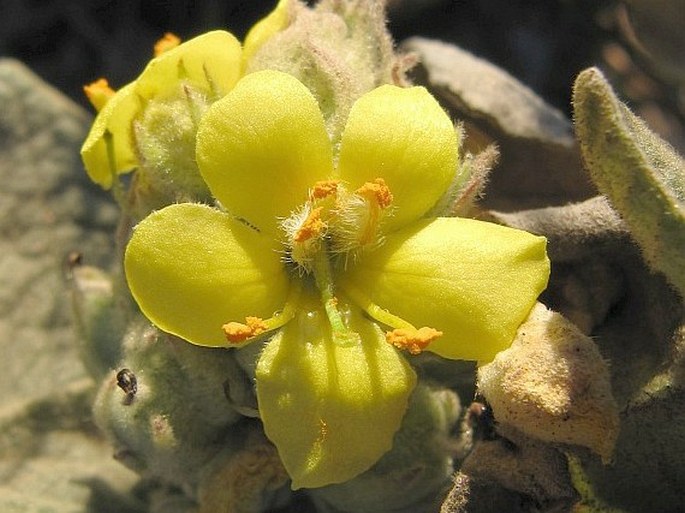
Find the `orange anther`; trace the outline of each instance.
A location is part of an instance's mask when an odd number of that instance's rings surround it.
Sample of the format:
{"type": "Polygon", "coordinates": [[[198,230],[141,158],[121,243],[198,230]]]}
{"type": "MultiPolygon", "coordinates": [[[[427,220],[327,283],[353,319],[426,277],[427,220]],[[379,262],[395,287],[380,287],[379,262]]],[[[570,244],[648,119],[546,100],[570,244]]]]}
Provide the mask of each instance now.
{"type": "Polygon", "coordinates": [[[246,317],[246,323],[230,322],[221,326],[228,341],[232,343],[239,343],[265,332],[268,328],[265,322],[259,317],[246,317]]]}
{"type": "Polygon", "coordinates": [[[322,207],[317,207],[311,211],[303,223],[298,229],[293,238],[293,241],[300,243],[308,240],[321,234],[326,227],[326,223],[321,218],[322,207]]]}
{"type": "Polygon", "coordinates": [[[100,111],[111,97],[115,95],[115,91],[109,86],[108,82],[105,78],[101,78],[91,83],[83,86],[83,90],[90,102],[97,111],[100,111]]]}
{"type": "Polygon", "coordinates": [[[247,325],[251,327],[255,331],[255,335],[261,334],[268,329],[267,325],[261,318],[252,316],[247,316],[246,321],[247,325]]]}
{"type": "Polygon", "coordinates": [[[167,32],[164,36],[155,43],[154,48],[154,56],[157,57],[163,53],[176,47],[181,43],[181,39],[173,33],[167,32]]]}
{"type": "Polygon", "coordinates": [[[332,194],[336,193],[340,180],[325,180],[316,182],[310,192],[310,198],[313,200],[317,200],[325,198],[332,194]]]}
{"type": "Polygon", "coordinates": [[[386,341],[399,349],[406,350],[411,354],[415,355],[419,354],[433,341],[442,335],[442,332],[429,327],[423,327],[418,330],[410,328],[399,328],[386,333],[386,341]]]}
{"type": "Polygon", "coordinates": [[[393,196],[383,178],[376,178],[371,182],[367,182],[354,192],[365,197],[375,200],[379,207],[383,209],[389,207],[393,200],[393,196]]]}

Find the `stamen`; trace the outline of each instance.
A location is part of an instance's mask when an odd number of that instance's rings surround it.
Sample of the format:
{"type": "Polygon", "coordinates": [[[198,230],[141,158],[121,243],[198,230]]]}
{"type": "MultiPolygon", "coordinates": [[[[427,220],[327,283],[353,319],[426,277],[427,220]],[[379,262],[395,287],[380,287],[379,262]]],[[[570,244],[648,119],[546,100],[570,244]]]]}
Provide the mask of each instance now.
{"type": "Polygon", "coordinates": [[[242,347],[251,341],[251,339],[264,333],[270,331],[280,328],[292,319],[293,319],[299,307],[299,299],[301,291],[301,285],[300,280],[293,280],[292,286],[283,309],[267,319],[263,319],[255,316],[249,316],[245,318],[245,323],[241,323],[232,321],[223,325],[222,329],[231,347],[242,347]]]}
{"type": "Polygon", "coordinates": [[[336,253],[348,253],[370,248],[383,242],[380,229],[383,218],[391,213],[391,205],[393,201],[393,196],[389,188],[382,178],[377,178],[372,181],[365,183],[352,193],[339,192],[334,213],[335,223],[331,224],[332,242],[332,250],[336,253]]]}
{"type": "Polygon", "coordinates": [[[322,219],[323,207],[312,208],[311,204],[308,202],[296,210],[287,218],[280,222],[286,236],[285,242],[287,250],[287,257],[296,264],[301,275],[310,272],[312,260],[315,254],[319,252],[328,227],[327,223],[322,219]]]}
{"type": "Polygon", "coordinates": [[[423,327],[417,330],[413,328],[399,328],[386,333],[386,341],[399,349],[403,350],[407,350],[410,354],[415,355],[420,354],[430,343],[444,333],[429,327],[423,327]]]}
{"type": "Polygon", "coordinates": [[[380,323],[394,328],[392,331],[386,332],[386,341],[399,349],[407,350],[412,355],[419,354],[434,340],[443,335],[442,332],[430,327],[415,328],[412,324],[382,308],[370,300],[366,294],[350,284],[346,284],[344,291],[349,297],[371,317],[380,323]]]}
{"type": "Polygon", "coordinates": [[[355,193],[365,197],[370,200],[376,202],[378,206],[382,209],[388,208],[391,204],[393,200],[393,196],[389,188],[386,184],[383,178],[376,178],[371,182],[367,182],[355,191],[355,193]]]}
{"type": "Polygon", "coordinates": [[[157,57],[163,53],[172,49],[176,47],[181,43],[181,39],[173,33],[167,32],[164,36],[155,43],[154,48],[154,56],[157,57]]]}
{"type": "Polygon", "coordinates": [[[310,192],[310,200],[320,200],[325,198],[337,192],[338,186],[340,182],[339,180],[325,180],[316,182],[310,192]]]}
{"type": "Polygon", "coordinates": [[[83,86],[83,89],[89,101],[98,112],[102,109],[109,99],[115,95],[115,91],[109,86],[108,82],[105,78],[101,78],[91,83],[83,86]]]}
{"type": "Polygon", "coordinates": [[[294,242],[301,243],[316,237],[320,236],[327,226],[325,222],[321,219],[322,207],[317,207],[312,210],[294,235],[293,240],[294,242]]]}
{"type": "Polygon", "coordinates": [[[246,317],[246,323],[230,322],[222,326],[222,329],[229,343],[241,343],[248,339],[259,335],[267,331],[268,326],[260,317],[246,317]]]}

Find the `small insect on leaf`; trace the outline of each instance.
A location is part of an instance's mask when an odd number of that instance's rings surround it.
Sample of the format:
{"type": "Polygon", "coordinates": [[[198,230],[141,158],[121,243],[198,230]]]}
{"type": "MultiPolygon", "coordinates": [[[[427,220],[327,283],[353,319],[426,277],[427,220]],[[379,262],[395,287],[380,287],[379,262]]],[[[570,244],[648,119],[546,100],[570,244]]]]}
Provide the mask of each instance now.
{"type": "Polygon", "coordinates": [[[79,266],[83,264],[83,254],[78,251],[72,251],[68,253],[66,258],[66,262],[69,267],[72,268],[79,266]]]}
{"type": "Polygon", "coordinates": [[[70,251],[65,257],[63,263],[63,272],[65,277],[71,280],[74,276],[75,269],[83,266],[84,261],[83,254],[78,251],[70,251]]]}
{"type": "Polygon", "coordinates": [[[490,441],[498,438],[496,431],[494,416],[491,407],[484,403],[475,401],[471,403],[467,411],[468,422],[473,430],[473,439],[490,441]]]}
{"type": "Polygon", "coordinates": [[[117,384],[126,394],[123,404],[127,405],[131,404],[137,392],[137,379],[134,373],[127,368],[123,368],[116,374],[117,384]]]}

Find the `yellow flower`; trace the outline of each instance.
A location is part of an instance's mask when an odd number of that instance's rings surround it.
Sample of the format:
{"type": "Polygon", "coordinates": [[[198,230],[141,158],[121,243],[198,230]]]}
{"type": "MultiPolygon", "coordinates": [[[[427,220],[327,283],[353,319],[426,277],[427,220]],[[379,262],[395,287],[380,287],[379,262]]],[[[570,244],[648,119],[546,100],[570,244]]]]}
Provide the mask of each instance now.
{"type": "Polygon", "coordinates": [[[244,77],[226,96],[212,105],[201,120],[197,135],[197,163],[210,190],[227,212],[199,204],[175,204],[153,213],[137,226],[125,254],[125,270],[132,293],[145,315],[161,329],[203,346],[239,347],[279,328],[264,347],[257,364],[256,381],[260,413],[268,437],[274,442],[296,488],[320,486],[349,479],[369,468],[390,448],[417,378],[398,347],[414,354],[426,349],[447,358],[488,361],[509,344],[546,284],[549,271],[545,239],[517,230],[469,219],[425,217],[451,185],[458,167],[458,140],[451,121],[426,89],[382,86],[362,96],[351,109],[338,153],[331,145],[318,104],[308,89],[291,75],[264,70],[244,77]]]}
{"type": "Polygon", "coordinates": [[[198,104],[211,103],[225,95],[239,80],[247,57],[253,55],[266,40],[288,24],[287,7],[290,0],[280,0],[274,11],[254,26],[245,39],[244,49],[232,34],[224,31],[214,31],[203,34],[182,44],[176,36],[167,33],[155,46],[155,56],[136,80],[114,92],[103,78],[84,88],[88,97],[99,112],[81,149],[81,156],[89,177],[104,188],[109,189],[117,175],[129,172],[139,166],[139,149],[136,144],[134,123],[140,120],[152,103],[172,103],[177,100],[185,101],[191,111],[198,108],[198,104]]]}

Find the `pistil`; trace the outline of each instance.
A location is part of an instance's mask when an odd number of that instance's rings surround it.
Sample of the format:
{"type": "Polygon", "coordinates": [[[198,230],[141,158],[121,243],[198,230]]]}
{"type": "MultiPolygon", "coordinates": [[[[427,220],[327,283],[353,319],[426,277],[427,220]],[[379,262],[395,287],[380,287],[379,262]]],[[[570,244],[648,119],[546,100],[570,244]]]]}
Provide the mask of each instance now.
{"type": "Polygon", "coordinates": [[[342,314],[338,306],[338,300],[334,293],[335,292],[334,285],[330,263],[327,251],[320,251],[315,257],[313,262],[312,271],[315,279],[315,283],[320,293],[324,308],[331,327],[333,341],[341,345],[346,345],[357,342],[361,339],[358,334],[347,327],[342,314]]]}

